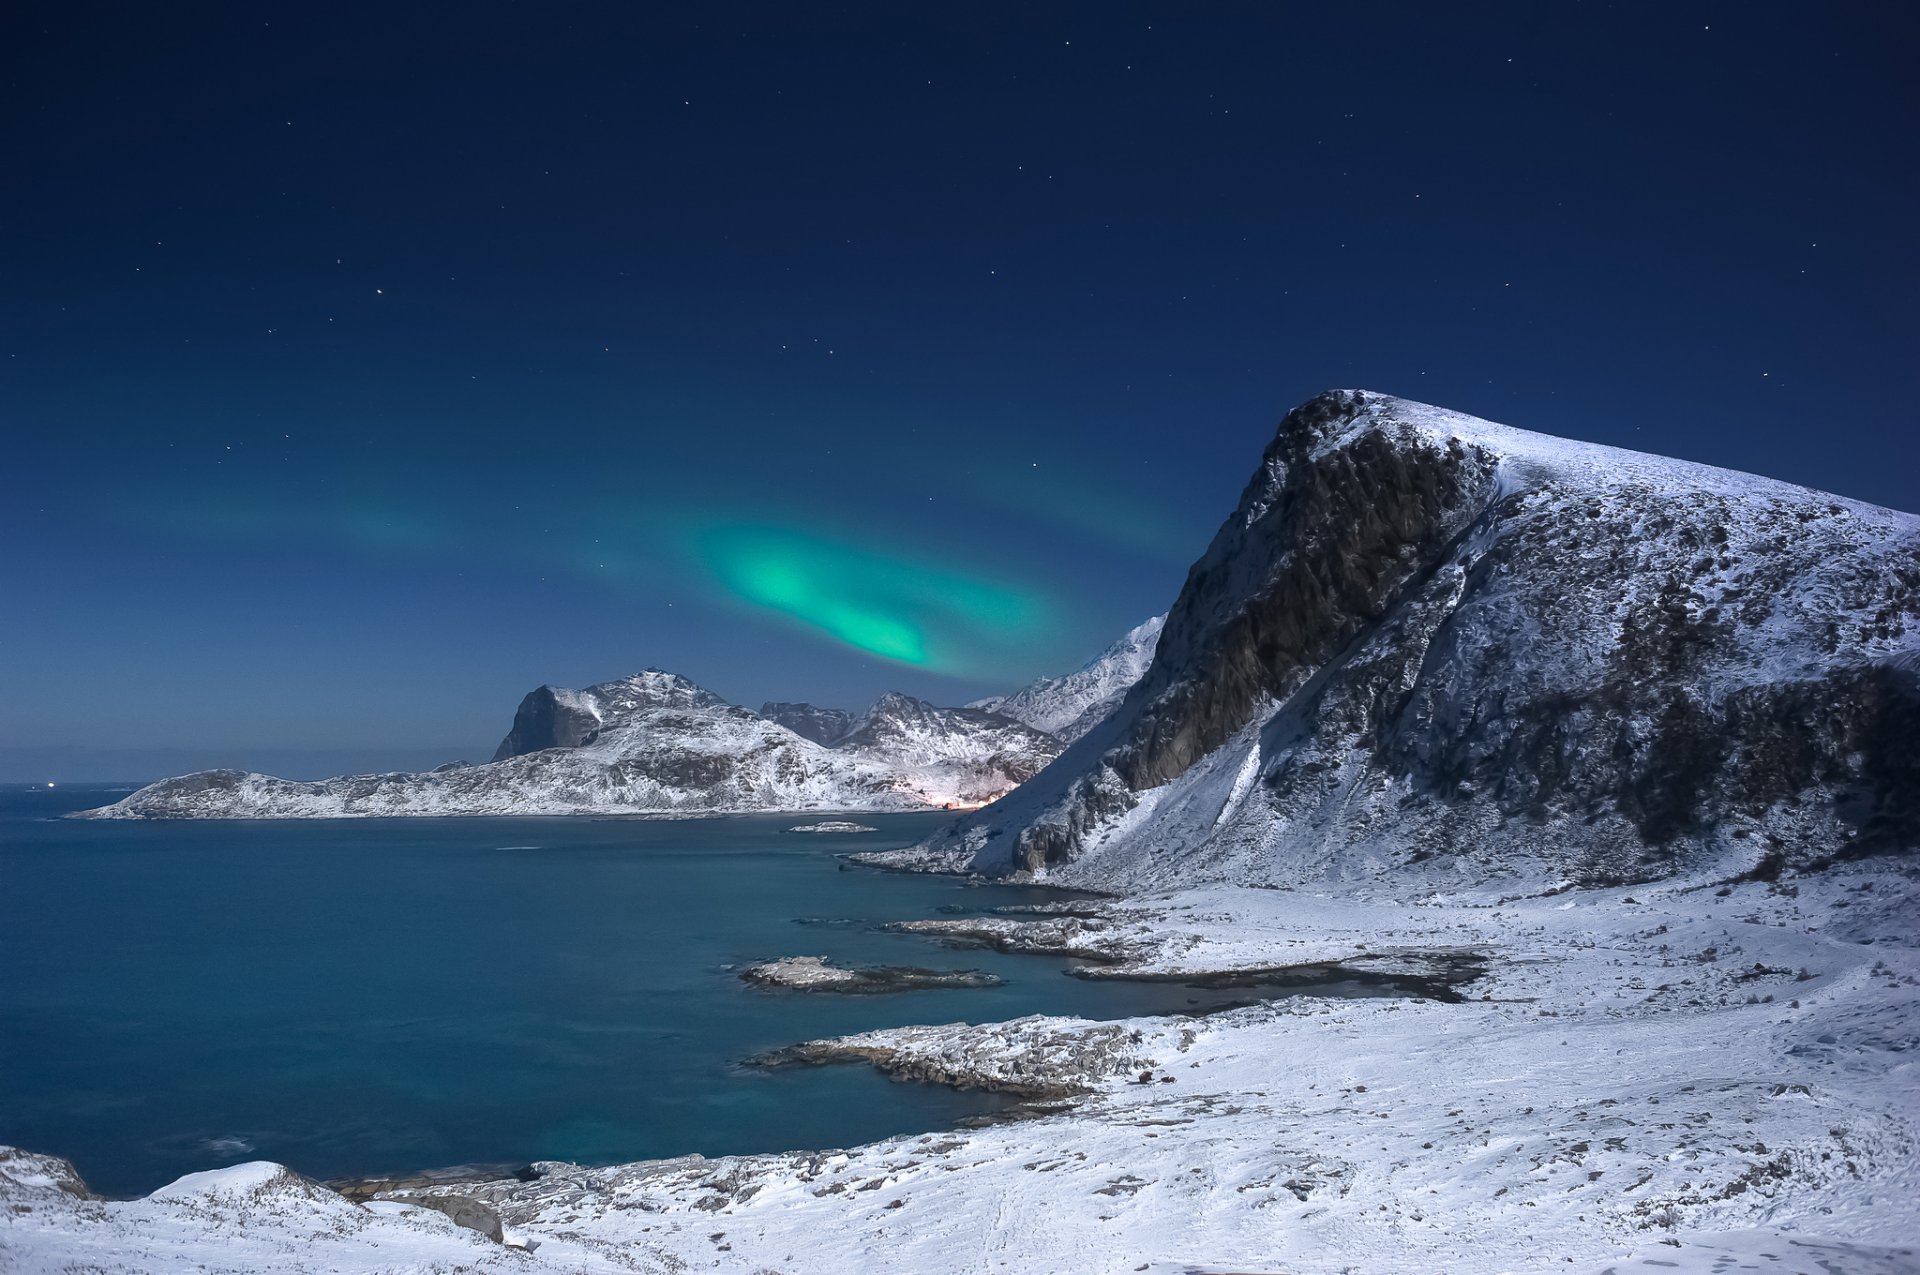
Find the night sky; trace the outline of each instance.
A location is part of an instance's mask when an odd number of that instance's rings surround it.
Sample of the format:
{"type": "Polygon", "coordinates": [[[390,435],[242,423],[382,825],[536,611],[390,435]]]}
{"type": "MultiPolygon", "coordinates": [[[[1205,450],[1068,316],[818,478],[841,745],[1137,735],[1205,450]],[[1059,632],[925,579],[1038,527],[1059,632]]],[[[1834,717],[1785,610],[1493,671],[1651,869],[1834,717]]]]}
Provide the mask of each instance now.
{"type": "Polygon", "coordinates": [[[8,4],[0,33],[0,780],[132,779],[223,763],[300,775],[488,756],[523,692],[544,681],[578,686],[657,664],[749,705],[782,697],[854,708],[891,687],[952,703],[1071,666],[1170,601],[1288,406],[1333,385],[1391,391],[1534,429],[1737,467],[1912,510],[1919,467],[1915,298],[1920,292],[1915,5],[1723,4],[609,7],[8,4]]]}

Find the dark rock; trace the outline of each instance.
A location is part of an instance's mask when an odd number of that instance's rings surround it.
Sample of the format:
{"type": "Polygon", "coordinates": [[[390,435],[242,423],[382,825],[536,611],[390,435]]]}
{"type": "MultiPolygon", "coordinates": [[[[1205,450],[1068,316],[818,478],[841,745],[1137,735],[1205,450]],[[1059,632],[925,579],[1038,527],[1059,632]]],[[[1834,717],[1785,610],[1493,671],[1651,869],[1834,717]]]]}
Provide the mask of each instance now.
{"type": "MultiPolygon", "coordinates": [[[[929,848],[960,847],[978,871],[1058,869],[1138,803],[1138,793],[1176,783],[1258,723],[1247,779],[1227,808],[1221,796],[1159,799],[1153,818],[1130,833],[1168,858],[1210,844],[1246,858],[1231,879],[1309,878],[1349,845],[1408,863],[1451,857],[1488,867],[1531,856],[1588,883],[1649,879],[1719,856],[1745,856],[1773,874],[1855,854],[1920,846],[1920,520],[1766,480],[1525,433],[1377,395],[1342,391],[1319,396],[1286,417],[1234,511],[1190,573],[1162,631],[1152,666],[1110,718],[1022,791],[935,837],[929,848]]],[[[1065,879],[1100,885],[1098,872],[1065,879]]]]}
{"type": "Polygon", "coordinates": [[[501,1218],[489,1205],[466,1196],[454,1194],[428,1194],[402,1192],[389,1194],[383,1197],[439,1212],[450,1218],[457,1225],[477,1232],[498,1243],[504,1243],[504,1232],[501,1218]]]}

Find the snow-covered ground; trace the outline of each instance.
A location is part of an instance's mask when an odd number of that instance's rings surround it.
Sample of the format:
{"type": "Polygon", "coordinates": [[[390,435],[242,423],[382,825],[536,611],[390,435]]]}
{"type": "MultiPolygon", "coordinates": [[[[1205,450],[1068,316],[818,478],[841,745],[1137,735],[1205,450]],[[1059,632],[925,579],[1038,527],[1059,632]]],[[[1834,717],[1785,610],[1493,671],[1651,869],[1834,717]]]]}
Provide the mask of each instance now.
{"type": "Polygon", "coordinates": [[[836,1151],[591,1168],[549,1164],[543,1178],[437,1188],[487,1202],[505,1219],[508,1249],[418,1207],[355,1204],[259,1166],[188,1178],[142,1201],[98,1202],[64,1192],[46,1161],[0,1159],[0,1269],[23,1271],[368,1271],[1189,1272],[1569,1271],[1878,1273],[1920,1270],[1920,955],[1915,946],[1916,869],[1881,858],[1812,874],[1724,886],[1700,879],[1609,889],[1384,900],[1337,892],[1219,888],[1079,906],[1085,917],[1006,917],[1008,945],[1102,951],[1125,962],[1105,972],[1192,972],[1360,961],[1403,965],[1473,952],[1489,971],[1462,989],[1463,1000],[1286,998],[1214,1016],[1100,1024],[1061,1019],[875,1033],[840,1043],[898,1072],[1047,1094],[1083,1090],[1063,1114],[836,1151]]]}

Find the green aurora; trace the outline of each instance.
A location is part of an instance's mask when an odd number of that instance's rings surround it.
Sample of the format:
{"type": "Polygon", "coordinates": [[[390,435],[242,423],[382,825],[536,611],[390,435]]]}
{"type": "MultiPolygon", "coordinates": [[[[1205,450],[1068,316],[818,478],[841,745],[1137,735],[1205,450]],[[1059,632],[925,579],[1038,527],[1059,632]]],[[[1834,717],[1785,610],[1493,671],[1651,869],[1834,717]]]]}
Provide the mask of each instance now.
{"type": "Polygon", "coordinates": [[[782,527],[729,525],[708,528],[696,536],[697,555],[734,602],[778,614],[803,629],[888,660],[953,676],[978,676],[994,672],[995,657],[1013,655],[1050,633],[1055,623],[1052,606],[1039,591],[957,572],[931,559],[873,552],[782,527]]]}

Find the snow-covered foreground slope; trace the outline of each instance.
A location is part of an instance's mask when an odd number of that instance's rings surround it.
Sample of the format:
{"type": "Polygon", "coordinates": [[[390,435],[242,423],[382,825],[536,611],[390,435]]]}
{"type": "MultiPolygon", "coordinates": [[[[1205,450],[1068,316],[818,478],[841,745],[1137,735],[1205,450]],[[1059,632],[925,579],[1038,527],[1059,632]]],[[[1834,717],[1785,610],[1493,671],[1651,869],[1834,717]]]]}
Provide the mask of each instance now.
{"type": "Polygon", "coordinates": [[[1335,391],[1291,412],[1170,612],[1149,670],[1114,714],[1012,797],[896,862],[1037,873],[1061,883],[1115,889],[1225,881],[1274,884],[1398,875],[1440,881],[1556,871],[1594,882],[1643,880],[1714,860],[1772,867],[1920,844],[1920,518],[1748,475],[1540,435],[1377,394],[1335,391]]]}
{"type": "Polygon", "coordinates": [[[1109,715],[1150,666],[1166,616],[1162,614],[1141,623],[1077,671],[1058,678],[1043,677],[1010,694],[976,701],[971,706],[1014,718],[1069,743],[1085,735],[1109,715]]]}
{"type": "Polygon", "coordinates": [[[525,697],[495,762],[481,765],[302,782],[232,770],[197,773],[157,782],[85,817],[112,818],[321,818],[429,815],[620,813],[679,814],[828,810],[903,810],[976,806],[997,798],[1044,767],[1061,750],[1059,741],[1011,719],[973,709],[940,708],[902,695],[885,696],[855,723],[855,731],[827,746],[735,705],[675,674],[653,671],[582,690],[543,687],[525,697]]]}
{"type": "Polygon", "coordinates": [[[1685,883],[1562,892],[1503,902],[1494,893],[1402,903],[1337,894],[1223,888],[1099,905],[1065,938],[1058,920],[1006,921],[1011,945],[1072,943],[1132,954],[1132,969],[1169,972],[1477,953],[1490,970],[1459,1001],[1291,998],[1207,1018],[1100,1024],[1060,1019],[876,1033],[849,1042],[913,1070],[1040,1092],[1086,1090],[1066,1113],[997,1127],[903,1138],[856,1149],[592,1168],[548,1163],[542,1177],[436,1188],[488,1203],[530,1253],[506,1249],[416,1207],[353,1205],[260,1167],[235,1170],[240,1189],[200,1174],[141,1202],[91,1201],[60,1190],[56,1165],[1,1161],[0,1269],[19,1271],[448,1271],[1082,1272],[1661,1272],[1891,1275],[1920,1269],[1920,963],[1912,918],[1920,897],[1911,873],[1874,859],[1772,884],[1685,883]]]}

